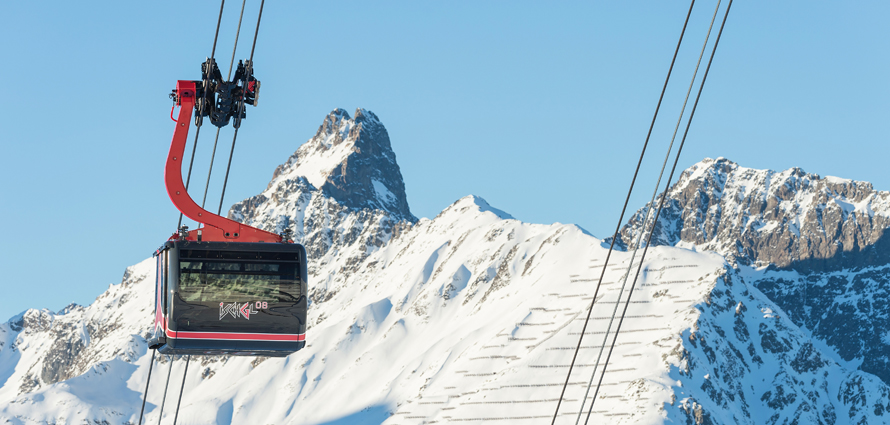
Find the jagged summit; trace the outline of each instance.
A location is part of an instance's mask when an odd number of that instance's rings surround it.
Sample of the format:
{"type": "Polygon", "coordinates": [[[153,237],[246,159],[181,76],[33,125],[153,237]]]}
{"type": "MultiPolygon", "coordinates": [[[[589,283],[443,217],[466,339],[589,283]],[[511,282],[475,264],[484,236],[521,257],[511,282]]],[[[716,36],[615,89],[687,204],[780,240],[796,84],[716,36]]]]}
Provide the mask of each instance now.
{"type": "Polygon", "coordinates": [[[304,144],[283,164],[276,168],[269,186],[270,188],[282,181],[289,180],[299,180],[302,176],[310,187],[320,190],[343,206],[354,209],[370,208],[386,211],[400,219],[416,221],[409,208],[403,179],[385,127],[373,112],[360,108],[355,111],[353,119],[344,109],[338,108],[328,114],[314,136],[304,144]]]}
{"type": "MultiPolygon", "coordinates": [[[[839,266],[883,264],[890,260],[890,243],[883,233],[890,225],[890,192],[874,190],[871,183],[807,173],[798,167],[779,172],[746,168],[722,157],[715,159],[707,158],[685,170],[668,192],[668,199],[656,229],[652,244],[681,246],[714,251],[734,257],[747,264],[774,264],[781,267],[792,266],[800,270],[822,270],[839,266]]],[[[644,207],[635,214],[621,231],[619,242],[625,247],[634,242],[641,228],[644,207]]]]}

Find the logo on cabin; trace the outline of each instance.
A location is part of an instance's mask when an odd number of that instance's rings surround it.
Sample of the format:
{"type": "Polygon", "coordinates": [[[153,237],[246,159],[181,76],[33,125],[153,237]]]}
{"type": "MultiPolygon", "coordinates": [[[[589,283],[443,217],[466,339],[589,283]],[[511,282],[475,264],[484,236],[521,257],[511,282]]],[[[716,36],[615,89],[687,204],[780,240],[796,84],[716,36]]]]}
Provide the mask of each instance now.
{"type": "Polygon", "coordinates": [[[261,302],[257,301],[255,304],[248,302],[241,305],[238,303],[231,303],[227,304],[220,302],[219,320],[221,320],[228,315],[230,315],[234,318],[242,317],[249,320],[251,315],[259,312],[255,309],[263,309],[268,308],[268,302],[261,302]]]}

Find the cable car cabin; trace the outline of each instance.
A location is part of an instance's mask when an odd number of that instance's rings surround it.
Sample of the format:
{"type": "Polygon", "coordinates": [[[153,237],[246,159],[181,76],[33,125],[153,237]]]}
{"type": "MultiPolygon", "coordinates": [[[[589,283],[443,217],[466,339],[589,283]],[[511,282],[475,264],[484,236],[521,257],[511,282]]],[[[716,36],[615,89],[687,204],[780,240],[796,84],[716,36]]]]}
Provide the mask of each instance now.
{"type": "Polygon", "coordinates": [[[148,345],[162,354],[286,356],[304,347],[305,343],[307,304],[307,282],[306,253],[303,245],[291,243],[252,243],[198,242],[179,240],[166,242],[157,252],[157,271],[154,334],[148,345]]]}

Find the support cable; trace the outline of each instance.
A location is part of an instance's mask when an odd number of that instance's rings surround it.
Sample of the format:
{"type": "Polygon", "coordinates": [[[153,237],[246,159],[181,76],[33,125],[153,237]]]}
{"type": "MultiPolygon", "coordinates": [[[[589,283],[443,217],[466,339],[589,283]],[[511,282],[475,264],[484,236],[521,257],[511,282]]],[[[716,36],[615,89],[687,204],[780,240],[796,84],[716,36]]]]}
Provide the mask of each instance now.
{"type": "Polygon", "coordinates": [[[603,268],[590,304],[577,346],[574,352],[573,356],[552,420],[551,425],[555,424],[561,402],[562,402],[581,346],[584,334],[589,323],[591,314],[597,298],[598,293],[601,287],[605,272],[621,227],[638,174],[663,100],[678,53],[681,44],[684,36],[695,1],[691,0],[690,8],[688,12],[662,89],[657,104],[633,177],[631,184],[620,215],[616,229],[613,235],[603,268]]]}
{"type": "Polygon", "coordinates": [[[140,416],[139,420],[138,425],[142,425],[142,423],[144,412],[147,395],[153,366],[156,353],[156,350],[152,350],[152,356],[148,373],[147,380],[145,388],[142,399],[142,407],[140,412],[140,416]]]}
{"type": "Polygon", "coordinates": [[[244,9],[246,4],[246,0],[243,0],[237,28],[235,41],[233,47],[232,55],[230,63],[230,66],[227,77],[227,81],[231,79],[231,76],[238,43],[240,36],[240,30],[242,25],[244,9]]]}
{"type": "Polygon", "coordinates": [[[224,182],[219,205],[217,215],[221,215],[221,210],[223,205],[228,176],[229,176],[232,159],[239,128],[236,128],[234,132],[233,139],[231,147],[230,154],[228,161],[224,182]]]}
{"type": "Polygon", "coordinates": [[[250,56],[251,66],[252,66],[256,43],[262,15],[264,4],[264,0],[261,0],[261,3],[258,15],[257,25],[256,25],[254,38],[252,44],[251,52],[250,56]]]}
{"type": "Polygon", "coordinates": [[[208,174],[207,179],[205,185],[204,194],[202,199],[201,208],[203,209],[205,205],[206,201],[206,197],[208,192],[210,180],[212,172],[213,165],[220,132],[219,126],[217,129],[212,151],[210,165],[208,170],[208,174]]]}
{"type": "Polygon", "coordinates": [[[214,41],[211,54],[211,59],[215,59],[215,52],[217,45],[218,36],[223,12],[225,0],[221,0],[220,12],[219,13],[218,21],[214,38],[214,41]]]}
{"type": "MultiPolygon", "coordinates": [[[[209,188],[209,185],[212,173],[213,164],[215,160],[215,154],[218,143],[219,136],[221,128],[218,127],[216,133],[211,158],[207,179],[205,185],[204,194],[202,199],[201,208],[203,209],[206,203],[206,199],[209,188]]],[[[240,38],[240,32],[246,0],[243,0],[237,28],[230,66],[228,73],[227,80],[231,78],[235,55],[239,38],[240,38]]]]}
{"type": "MultiPolygon", "coordinates": [[[[675,173],[682,150],[684,146],[708,75],[732,4],[732,0],[729,0],[720,28],[709,58],[708,64],[703,75],[694,104],[689,117],[670,173],[663,192],[642,254],[640,263],[638,267],[630,288],[628,300],[632,297],[635,286],[641,272],[644,260],[650,246],[655,226],[657,222],[664,205],[673,176],[675,173]]],[[[588,421],[591,413],[616,342],[630,303],[628,301],[623,309],[622,314],[617,326],[615,336],[609,350],[603,367],[603,371],[600,376],[587,417],[588,421]]]]}
{"type": "MultiPolygon", "coordinates": [[[[594,379],[611,331],[621,300],[626,288],[628,280],[633,268],[635,258],[640,247],[645,230],[648,224],[651,211],[655,203],[661,181],[671,154],[677,133],[686,109],[690,95],[695,83],[698,71],[710,37],[711,32],[721,4],[722,0],[718,0],[710,25],[693,73],[678,119],[655,186],[650,202],[646,204],[641,230],[636,239],[632,244],[633,249],[627,269],[623,277],[622,285],[618,294],[618,298],[611,315],[588,383],[576,421],[576,425],[579,423],[594,379]]],[[[629,297],[625,303],[631,302],[629,297]]]]}
{"type": "Polygon", "coordinates": [[[190,355],[188,355],[186,359],[185,369],[184,369],[182,382],[179,396],[176,407],[174,418],[173,425],[176,425],[178,417],[178,413],[180,408],[182,395],[183,395],[185,382],[187,377],[187,373],[190,360],[190,355]]]}
{"type": "MultiPolygon", "coordinates": [[[[225,193],[227,185],[227,180],[230,173],[230,169],[238,133],[239,128],[236,126],[233,138],[225,176],[217,215],[221,215],[221,210],[223,205],[225,193]]],[[[248,76],[252,75],[253,65],[253,60],[258,33],[260,26],[264,4],[264,0],[261,0],[256,27],[249,60],[246,72],[248,76]]],[[[240,117],[244,108],[243,90],[242,92],[242,96],[235,116],[240,117]]]]}
{"type": "MultiPolygon", "coordinates": [[[[190,162],[186,180],[185,189],[188,190],[193,167],[194,160],[201,126],[196,126],[196,130],[190,162]]],[[[217,45],[219,32],[224,6],[225,0],[221,0],[221,4],[216,28],[214,38],[210,59],[213,60],[215,57],[215,52],[217,45]]],[[[197,114],[202,115],[206,106],[202,101],[197,114]]],[[[177,230],[181,227],[182,223],[183,213],[180,212],[177,226],[177,230]]]]}
{"type": "Polygon", "coordinates": [[[170,364],[168,368],[168,373],[165,386],[161,404],[158,422],[158,425],[160,425],[162,420],[164,407],[171,374],[172,374],[172,368],[175,357],[170,356],[170,364]]]}

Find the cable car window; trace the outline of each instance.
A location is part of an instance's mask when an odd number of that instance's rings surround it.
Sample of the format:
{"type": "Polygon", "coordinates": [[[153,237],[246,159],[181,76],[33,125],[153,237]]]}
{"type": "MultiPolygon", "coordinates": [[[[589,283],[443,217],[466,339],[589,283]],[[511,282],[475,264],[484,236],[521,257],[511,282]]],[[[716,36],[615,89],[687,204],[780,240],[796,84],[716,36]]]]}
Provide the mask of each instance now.
{"type": "Polygon", "coordinates": [[[189,258],[180,260],[180,276],[179,287],[180,295],[186,302],[253,302],[257,301],[276,302],[291,302],[300,296],[299,263],[293,262],[257,262],[253,259],[246,261],[225,261],[189,258]]]}

